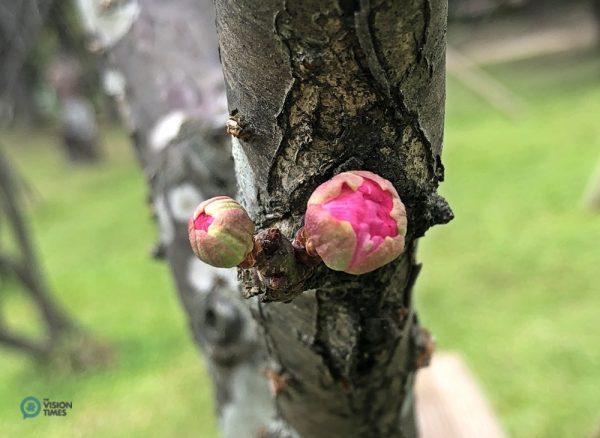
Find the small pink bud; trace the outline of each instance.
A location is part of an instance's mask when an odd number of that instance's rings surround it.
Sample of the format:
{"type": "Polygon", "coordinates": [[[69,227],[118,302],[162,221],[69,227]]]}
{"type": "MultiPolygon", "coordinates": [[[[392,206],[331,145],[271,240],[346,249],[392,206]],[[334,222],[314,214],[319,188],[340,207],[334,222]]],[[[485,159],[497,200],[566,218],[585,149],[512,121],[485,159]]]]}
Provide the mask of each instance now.
{"type": "Polygon", "coordinates": [[[308,202],[304,226],[307,239],[307,247],[313,248],[329,268],[353,274],[363,274],[374,270],[392,261],[403,252],[407,223],[405,208],[391,182],[371,172],[365,171],[350,171],[341,173],[319,186],[313,193],[308,202]]]}
{"type": "Polygon", "coordinates": [[[188,229],[190,244],[195,254],[203,261],[213,266],[227,268],[236,266],[242,262],[253,247],[254,224],[243,207],[236,201],[226,196],[219,196],[207,200],[199,204],[189,222],[188,229]]]}

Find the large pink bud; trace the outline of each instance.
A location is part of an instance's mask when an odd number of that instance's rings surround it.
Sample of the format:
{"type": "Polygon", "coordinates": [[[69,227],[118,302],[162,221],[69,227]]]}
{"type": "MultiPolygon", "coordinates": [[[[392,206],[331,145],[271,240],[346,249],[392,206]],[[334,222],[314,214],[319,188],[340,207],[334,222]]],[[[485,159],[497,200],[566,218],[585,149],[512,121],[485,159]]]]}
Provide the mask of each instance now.
{"type": "Polygon", "coordinates": [[[195,254],[203,261],[213,266],[227,268],[234,267],[242,262],[253,247],[254,224],[243,207],[236,201],[226,196],[219,196],[207,200],[199,204],[189,222],[188,230],[190,243],[195,254]]]}
{"type": "Polygon", "coordinates": [[[353,274],[363,274],[374,270],[392,261],[403,252],[407,225],[405,208],[391,182],[371,172],[365,171],[350,171],[341,173],[317,187],[309,199],[304,224],[307,250],[316,252],[329,268],[353,274]]]}

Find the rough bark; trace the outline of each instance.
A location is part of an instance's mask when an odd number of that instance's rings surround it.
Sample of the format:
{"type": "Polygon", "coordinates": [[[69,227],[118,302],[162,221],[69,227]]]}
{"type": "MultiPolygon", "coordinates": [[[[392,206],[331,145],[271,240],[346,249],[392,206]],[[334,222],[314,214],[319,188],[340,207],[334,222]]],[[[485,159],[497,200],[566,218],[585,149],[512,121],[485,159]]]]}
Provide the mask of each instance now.
{"type": "Polygon", "coordinates": [[[247,307],[241,300],[235,270],[217,269],[204,264],[193,255],[187,236],[187,222],[198,202],[213,196],[235,193],[235,181],[229,141],[225,134],[227,115],[224,86],[218,55],[212,2],[208,0],[144,0],[123,2],[99,0],[79,0],[79,8],[86,27],[93,37],[92,45],[106,57],[104,82],[108,92],[117,99],[151,190],[151,203],[159,224],[160,236],[154,254],[167,259],[194,338],[204,355],[214,382],[223,435],[227,437],[253,436],[270,421],[274,411],[264,372],[264,347],[247,307]]]}
{"type": "MultiPolygon", "coordinates": [[[[244,139],[234,138],[232,147],[242,198],[259,229],[278,227],[290,240],[301,225],[306,202],[315,187],[340,171],[355,169],[371,170],[392,181],[406,206],[409,223],[406,252],[394,262],[362,277],[335,272],[321,265],[303,287],[304,292],[290,303],[261,301],[250,307],[265,336],[272,368],[276,370],[276,404],[279,421],[270,428],[273,435],[298,434],[303,437],[360,436],[380,437],[415,436],[413,385],[415,370],[427,360],[432,340],[420,326],[412,305],[412,289],[420,267],[415,260],[416,242],[431,225],[448,222],[453,216],[447,204],[435,191],[444,174],[441,158],[444,106],[444,60],[447,5],[445,1],[409,0],[402,1],[256,0],[215,0],[221,57],[226,82],[229,109],[245,132],[244,139]]],[[[244,285],[249,292],[264,288],[248,275],[244,285]]]]}

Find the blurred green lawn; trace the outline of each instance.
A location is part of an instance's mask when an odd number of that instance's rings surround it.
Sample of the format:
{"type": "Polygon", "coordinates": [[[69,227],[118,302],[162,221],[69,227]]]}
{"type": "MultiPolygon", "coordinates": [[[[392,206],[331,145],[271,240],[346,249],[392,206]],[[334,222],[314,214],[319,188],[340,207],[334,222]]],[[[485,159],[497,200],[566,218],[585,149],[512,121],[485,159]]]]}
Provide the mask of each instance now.
{"type": "MultiPolygon", "coordinates": [[[[431,230],[421,244],[420,256],[425,266],[415,292],[423,321],[436,335],[439,349],[461,351],[480,380],[509,434],[521,437],[587,437],[600,422],[600,222],[600,217],[583,212],[580,206],[582,192],[600,154],[600,55],[589,52],[496,66],[488,70],[527,101],[527,111],[513,123],[450,78],[448,88],[445,160],[447,179],[441,190],[453,207],[457,217],[451,224],[431,230]]],[[[79,169],[66,165],[53,139],[43,132],[9,132],[2,136],[18,166],[39,193],[30,214],[35,236],[50,282],[61,302],[89,329],[118,348],[118,362],[108,370],[71,376],[36,366],[20,355],[2,350],[0,358],[0,436],[190,436],[213,437],[217,432],[212,412],[211,387],[191,340],[166,268],[148,256],[156,235],[145,202],[146,190],[124,134],[110,131],[105,136],[109,159],[99,167],[79,169]],[[19,401],[28,395],[73,401],[73,411],[65,418],[20,419],[19,401]]],[[[35,333],[32,310],[17,291],[10,289],[3,305],[13,324],[35,333]]]]}

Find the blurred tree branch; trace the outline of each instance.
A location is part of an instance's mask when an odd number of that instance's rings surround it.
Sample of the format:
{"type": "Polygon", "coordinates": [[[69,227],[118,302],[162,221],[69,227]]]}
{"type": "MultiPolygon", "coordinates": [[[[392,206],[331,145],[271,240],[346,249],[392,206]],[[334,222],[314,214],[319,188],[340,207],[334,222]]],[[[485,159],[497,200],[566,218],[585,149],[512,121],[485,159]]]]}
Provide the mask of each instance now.
{"type": "Polygon", "coordinates": [[[110,360],[111,355],[109,347],[91,338],[86,331],[78,326],[55,301],[46,282],[32,244],[31,233],[24,215],[21,192],[16,175],[3,151],[0,149],[0,220],[9,226],[1,236],[10,238],[16,249],[11,251],[3,247],[0,248],[0,277],[16,279],[33,302],[40,314],[45,328],[45,337],[37,341],[15,333],[6,325],[2,317],[2,310],[0,307],[0,344],[15,348],[32,355],[38,360],[56,360],[63,363],[70,369],[82,369],[102,364],[110,360]]]}

